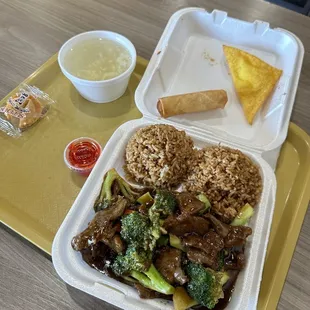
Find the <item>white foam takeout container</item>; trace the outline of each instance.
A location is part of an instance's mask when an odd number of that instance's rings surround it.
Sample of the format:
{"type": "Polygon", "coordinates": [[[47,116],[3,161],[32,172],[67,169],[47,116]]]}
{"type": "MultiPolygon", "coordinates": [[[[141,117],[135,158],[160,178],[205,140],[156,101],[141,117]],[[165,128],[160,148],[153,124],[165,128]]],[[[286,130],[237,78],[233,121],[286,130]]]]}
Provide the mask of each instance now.
{"type": "Polygon", "coordinates": [[[226,309],[256,309],[264,262],[275,203],[276,181],[273,169],[275,165],[279,149],[285,139],[294,100],[304,52],[301,42],[294,34],[282,29],[270,29],[268,24],[260,21],[250,23],[228,17],[227,13],[215,10],[211,13],[199,8],[188,8],[176,12],[169,21],[136,92],[136,104],[144,115],[142,119],[127,122],[118,128],[108,142],[97,163],[57,233],[53,243],[52,252],[54,267],[62,279],[70,285],[119,307],[125,309],[174,309],[171,302],[158,299],[148,300],[140,299],[135,289],[108,277],[89,267],[82,259],[80,254],[71,248],[71,238],[86,228],[94,215],[93,204],[99,192],[104,174],[109,169],[113,167],[123,176],[124,155],[126,144],[137,129],[151,124],[168,123],[187,132],[192,138],[197,148],[220,143],[243,151],[259,166],[264,185],[261,200],[250,223],[254,233],[248,238],[245,252],[247,263],[245,268],[239,275],[233,295],[226,309]],[[222,50],[222,44],[237,46],[258,56],[273,65],[283,69],[284,73],[272,97],[263,109],[252,127],[247,124],[233,89],[232,83],[227,71],[222,50]],[[207,89],[225,89],[228,93],[229,101],[224,111],[216,111],[197,114],[179,116],[164,120],[160,118],[156,108],[157,98],[167,95],[197,91],[207,89]]]}

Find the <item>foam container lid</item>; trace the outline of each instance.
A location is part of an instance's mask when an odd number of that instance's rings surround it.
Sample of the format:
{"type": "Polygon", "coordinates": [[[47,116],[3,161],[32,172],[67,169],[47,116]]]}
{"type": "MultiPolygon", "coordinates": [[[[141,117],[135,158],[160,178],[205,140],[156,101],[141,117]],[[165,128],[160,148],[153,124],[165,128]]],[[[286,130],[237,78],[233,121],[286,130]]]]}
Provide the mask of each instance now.
{"type": "Polygon", "coordinates": [[[260,21],[251,23],[228,17],[226,12],[215,10],[211,13],[201,8],[188,8],[176,12],[170,19],[156,48],[145,73],[137,89],[135,97],[137,106],[143,115],[151,118],[160,117],[155,104],[159,98],[166,96],[205,90],[222,89],[227,90],[228,100],[225,109],[182,115],[169,118],[164,122],[193,128],[206,134],[214,136],[221,140],[232,141],[237,144],[261,153],[275,149],[283,143],[286,137],[292,109],[294,102],[304,54],[304,49],[300,40],[292,33],[283,29],[271,29],[268,23],[260,21]],[[258,114],[252,126],[247,123],[235,91],[222,48],[223,45],[234,46],[253,54],[273,66],[282,69],[283,73],[273,93],[258,114]]]}
{"type": "Polygon", "coordinates": [[[200,148],[210,145],[217,145],[220,141],[222,145],[240,149],[259,166],[263,181],[263,190],[260,202],[255,208],[255,213],[249,224],[253,231],[247,242],[245,252],[247,264],[244,270],[240,272],[232,298],[226,309],[256,309],[264,262],[275,203],[276,179],[270,162],[276,160],[278,150],[285,138],[298,80],[303,52],[302,44],[293,34],[281,29],[270,29],[267,23],[259,22],[249,23],[227,17],[226,12],[216,11],[209,13],[203,9],[189,8],[176,12],[171,18],[159,42],[144,76],[136,92],[136,104],[143,114],[143,118],[125,123],[116,130],[106,145],[94,168],[58,231],[55,237],[52,248],[52,256],[54,267],[61,278],[70,285],[121,308],[130,310],[159,309],[173,309],[172,303],[162,299],[144,300],[140,299],[135,289],[104,275],[88,266],[82,259],[81,254],[71,249],[71,239],[85,228],[94,215],[93,205],[101,187],[103,176],[107,170],[114,167],[120,174],[124,175],[123,169],[125,148],[130,137],[140,128],[151,124],[168,123],[187,133],[193,139],[195,147],[200,148]],[[262,111],[252,128],[247,124],[233,91],[233,86],[228,76],[221,48],[222,43],[238,46],[255,54],[285,71],[279,84],[282,91],[287,91],[286,95],[277,96],[277,89],[267,106],[266,111],[262,111]],[[229,95],[229,101],[223,113],[216,111],[175,117],[167,120],[159,118],[156,108],[157,99],[168,94],[174,94],[208,89],[225,88],[229,95]],[[275,151],[276,156],[266,156],[273,159],[268,162],[262,156],[269,151],[275,151]],[[208,58],[213,57],[218,64],[209,63],[208,58]],[[203,57],[205,51],[209,57],[203,57]]]}

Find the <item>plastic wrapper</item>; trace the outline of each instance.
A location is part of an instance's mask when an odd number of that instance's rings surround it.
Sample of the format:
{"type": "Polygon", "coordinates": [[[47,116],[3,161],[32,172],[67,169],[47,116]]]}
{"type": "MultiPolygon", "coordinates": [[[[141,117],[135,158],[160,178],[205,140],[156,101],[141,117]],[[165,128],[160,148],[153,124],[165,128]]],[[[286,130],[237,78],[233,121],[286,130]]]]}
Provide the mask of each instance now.
{"type": "Polygon", "coordinates": [[[54,102],[54,100],[50,98],[48,94],[45,93],[36,87],[25,84],[23,84],[15,95],[10,97],[3,106],[0,107],[0,130],[13,137],[20,137],[24,131],[28,129],[45,117],[48,112],[50,107],[54,102]]]}

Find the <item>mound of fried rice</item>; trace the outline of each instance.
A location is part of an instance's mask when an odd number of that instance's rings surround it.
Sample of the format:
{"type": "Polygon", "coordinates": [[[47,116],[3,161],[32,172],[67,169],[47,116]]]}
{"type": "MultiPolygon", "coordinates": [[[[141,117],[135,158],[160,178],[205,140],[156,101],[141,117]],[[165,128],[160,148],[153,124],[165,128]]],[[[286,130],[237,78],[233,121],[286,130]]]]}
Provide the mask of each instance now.
{"type": "Polygon", "coordinates": [[[132,136],[127,145],[125,153],[125,169],[128,176],[138,182],[148,186],[153,186],[159,188],[172,188],[180,184],[187,174],[190,160],[193,155],[193,142],[191,138],[187,136],[184,131],[180,131],[169,125],[160,124],[147,126],[140,129],[132,136]]]}
{"type": "Polygon", "coordinates": [[[212,211],[220,217],[222,221],[229,223],[236,217],[242,207],[248,202],[253,208],[258,202],[260,198],[262,190],[262,180],[259,169],[250,158],[238,150],[220,146],[212,146],[196,151],[196,155],[190,167],[188,176],[184,183],[185,189],[191,192],[204,192],[211,203],[212,207],[212,211]]]}

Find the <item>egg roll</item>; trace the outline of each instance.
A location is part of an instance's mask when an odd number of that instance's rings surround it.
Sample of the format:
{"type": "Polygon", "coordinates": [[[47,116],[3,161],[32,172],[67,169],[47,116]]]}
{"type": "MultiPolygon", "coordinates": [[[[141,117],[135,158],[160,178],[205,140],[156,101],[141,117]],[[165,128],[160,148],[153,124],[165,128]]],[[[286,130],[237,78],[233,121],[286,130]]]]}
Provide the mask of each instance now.
{"type": "Polygon", "coordinates": [[[157,107],[158,111],[162,117],[166,118],[171,116],[197,112],[202,112],[219,108],[223,109],[225,106],[228,100],[226,91],[222,90],[209,90],[205,91],[183,94],[177,95],[164,97],[159,99],[157,103],[157,107]]]}

